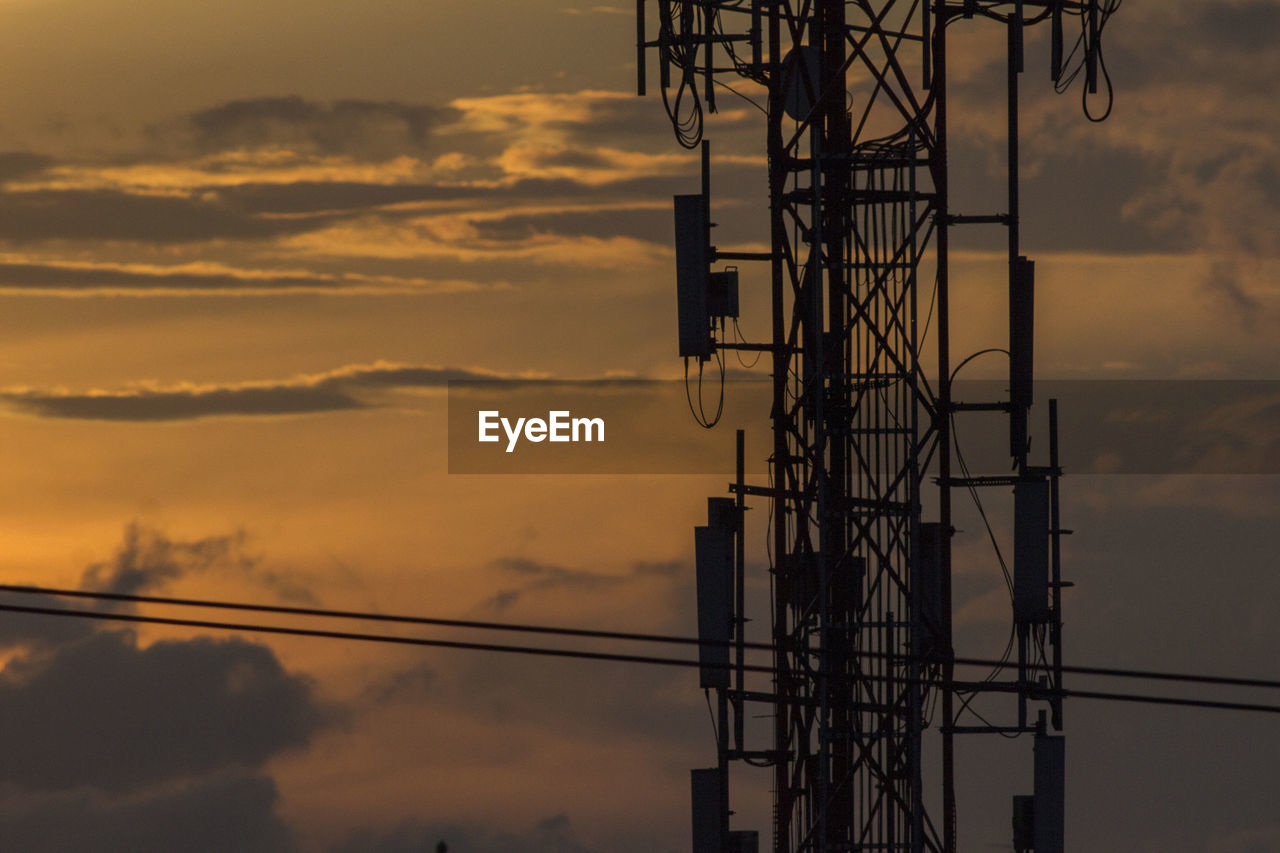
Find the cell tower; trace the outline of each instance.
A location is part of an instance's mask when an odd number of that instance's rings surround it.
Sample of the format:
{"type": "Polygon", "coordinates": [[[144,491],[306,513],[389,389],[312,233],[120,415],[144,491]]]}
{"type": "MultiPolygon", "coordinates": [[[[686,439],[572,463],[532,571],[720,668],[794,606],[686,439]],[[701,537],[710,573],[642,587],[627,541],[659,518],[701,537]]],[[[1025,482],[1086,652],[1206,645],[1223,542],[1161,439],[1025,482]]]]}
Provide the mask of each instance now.
{"type": "Polygon", "coordinates": [[[1099,41],[1117,0],[637,0],[639,94],[645,94],[647,51],[656,50],[663,99],[681,145],[702,151],[702,191],[675,199],[680,356],[702,362],[734,349],[767,353],[772,360],[772,448],[767,485],[745,483],[741,433],[733,498],[710,498],[709,523],[695,532],[703,686],[717,692],[717,767],[692,771],[694,853],[756,850],[758,833],[730,830],[729,761],[770,767],[774,791],[773,851],[957,851],[954,742],[957,735],[1029,733],[1034,739],[1035,794],[1014,799],[1014,849],[1050,853],[1063,850],[1063,748],[1061,707],[1062,665],[1056,412],[1050,400],[1048,464],[1029,464],[1029,420],[1032,403],[1033,264],[1019,252],[1018,93],[1025,27],[1045,21],[1051,29],[1051,78],[1060,91],[1083,73],[1086,114],[1101,79],[1108,112],[1111,97],[1099,41]],[[1018,660],[986,681],[957,682],[951,622],[952,491],[1014,490],[1015,558],[1011,583],[1018,660]],[[1002,25],[1007,32],[1008,198],[1003,212],[954,213],[948,199],[947,42],[951,26],[1002,25]],[[999,400],[959,401],[954,398],[948,259],[951,229],[982,224],[1008,229],[1009,333],[1009,387],[999,400]],[[702,124],[727,76],[754,82],[766,97],[770,251],[720,251],[711,242],[710,156],[702,124]],[[749,689],[742,667],[745,639],[743,510],[749,497],[769,501],[773,678],[764,689],[749,689]],[[955,419],[972,411],[1007,414],[1012,474],[972,475],[952,449],[955,419]],[[767,266],[772,310],[771,340],[746,344],[725,339],[725,320],[738,314],[738,271],[724,263],[767,266]],[[982,690],[1012,693],[1017,718],[1000,725],[961,726],[958,705],[982,690]],[[923,737],[936,703],[940,778],[925,782],[923,737]],[[772,744],[748,746],[744,721],[753,712],[773,717],[772,744]],[[922,350],[932,331],[935,357],[922,350]]]}

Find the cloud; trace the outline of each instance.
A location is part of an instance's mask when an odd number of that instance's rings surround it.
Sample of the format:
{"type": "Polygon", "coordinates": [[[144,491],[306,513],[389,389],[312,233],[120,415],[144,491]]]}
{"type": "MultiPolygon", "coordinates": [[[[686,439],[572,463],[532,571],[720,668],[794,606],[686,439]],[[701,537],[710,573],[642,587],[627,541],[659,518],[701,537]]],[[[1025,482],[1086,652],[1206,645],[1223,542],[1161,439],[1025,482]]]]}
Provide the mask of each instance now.
{"type": "MultiPolygon", "coordinates": [[[[1159,227],[1155,222],[1133,215],[1132,202],[1135,196],[1159,184],[1167,177],[1164,164],[1127,146],[1112,144],[1105,139],[1093,139],[1086,145],[1044,149],[1028,143],[1023,157],[1021,183],[1021,217],[1023,249],[1033,252],[1078,252],[1128,254],[1186,251],[1188,236],[1185,223],[1172,227],[1159,227]]],[[[970,133],[959,136],[951,145],[952,204],[963,213],[992,213],[1007,208],[1003,138],[970,133]]],[[[997,227],[968,227],[955,236],[964,246],[992,250],[1007,246],[1007,231],[997,227]]],[[[1063,123],[1074,123],[1075,116],[1060,117],[1063,123]]]]}
{"type": "Polygon", "coordinates": [[[45,296],[72,297],[131,295],[235,296],[240,297],[304,293],[347,295],[389,293],[438,294],[506,288],[503,282],[480,283],[469,279],[362,273],[357,271],[321,272],[296,266],[281,268],[241,266],[205,261],[171,264],[102,261],[66,260],[47,253],[0,253],[0,291],[37,292],[45,296]]]}
{"type": "Polygon", "coordinates": [[[66,791],[33,793],[8,790],[0,800],[0,834],[8,848],[33,853],[59,853],[70,850],[92,850],[108,853],[167,853],[178,849],[189,853],[289,853],[297,848],[291,832],[274,811],[279,796],[272,779],[252,772],[232,771],[212,775],[186,785],[113,797],[83,786],[66,791]]]}
{"type": "Polygon", "coordinates": [[[589,185],[606,185],[625,180],[656,175],[681,175],[688,171],[689,158],[682,154],[649,154],[623,149],[581,144],[521,141],[510,144],[496,160],[506,177],[517,179],[537,178],[548,179],[563,178],[589,185]]]}
{"type": "Polygon", "coordinates": [[[54,163],[54,159],[46,155],[24,151],[0,152],[0,184],[6,183],[12,180],[24,178],[39,173],[54,163]]]}
{"type": "MultiPolygon", "coordinates": [[[[0,648],[7,649],[21,647],[43,649],[62,646],[93,634],[94,626],[89,620],[76,618],[52,618],[38,614],[6,612],[0,622],[0,648]]],[[[20,597],[6,598],[6,603],[13,603],[26,607],[56,609],[65,606],[65,598],[40,594],[24,595],[20,597]]]]}
{"type": "Polygon", "coordinates": [[[325,720],[306,679],[286,672],[269,648],[239,639],[160,641],[141,649],[133,632],[101,631],[44,656],[22,656],[11,661],[0,676],[0,747],[8,757],[0,769],[0,780],[30,789],[63,790],[87,786],[120,793],[231,768],[257,768],[282,751],[304,747],[325,720]]]}
{"type": "MultiPolygon", "coordinates": [[[[1274,324],[1276,316],[1259,315],[1257,297],[1271,282],[1260,261],[1280,257],[1280,239],[1271,225],[1280,215],[1276,164],[1280,121],[1273,104],[1274,81],[1280,73],[1280,56],[1272,47],[1280,34],[1280,5],[1256,0],[1237,0],[1209,5],[1184,2],[1123,8],[1107,32],[1107,52],[1120,99],[1112,118],[1100,128],[1106,148],[1124,147],[1145,161],[1143,176],[1123,211],[1125,219],[1164,238],[1182,242],[1183,250],[1203,253],[1213,261],[1202,285],[1212,307],[1238,320],[1245,331],[1259,331],[1274,324]],[[1198,33],[1186,50],[1169,50],[1189,32],[1198,33]]],[[[1089,144],[1082,134],[1056,132],[1046,124],[1033,140],[1052,157],[1066,148],[1085,149],[1089,144]]]]}
{"type": "Polygon", "coordinates": [[[1255,52],[1271,50],[1280,34],[1280,6],[1272,0],[1234,0],[1234,2],[1219,3],[1213,7],[1196,6],[1195,13],[1201,25],[1201,32],[1224,46],[1255,52]]]}
{"type": "MultiPolygon", "coordinates": [[[[527,273],[531,264],[568,270],[629,269],[653,264],[670,254],[669,196],[693,183],[697,158],[672,150],[652,105],[620,92],[586,91],[554,94],[528,92],[457,100],[444,107],[388,101],[313,101],[298,95],[228,101],[154,126],[148,142],[113,158],[70,157],[60,160],[32,152],[0,153],[0,235],[13,251],[0,260],[0,289],[73,296],[90,293],[251,295],[290,292],[449,292],[480,287],[475,281],[507,277],[502,264],[527,273]],[[433,263],[433,275],[382,276],[376,272],[385,261],[433,263]],[[441,267],[452,264],[457,275],[441,275],[441,267]],[[479,262],[491,267],[476,275],[479,262]]],[[[742,183],[735,170],[752,168],[764,187],[760,163],[722,151],[717,174],[730,195],[742,183]]],[[[748,123],[728,109],[718,119],[729,130],[748,123]]],[[[304,409],[325,403],[301,400],[304,409]]]]}
{"type": "Polygon", "coordinates": [[[301,180],[287,183],[275,182],[249,182],[219,188],[218,193],[229,204],[253,214],[302,215],[430,203],[446,204],[494,194],[494,188],[467,184],[388,183],[373,183],[350,180],[319,181],[315,180],[301,180]]]}
{"type": "MultiPolygon", "coordinates": [[[[291,830],[274,811],[278,800],[275,783],[261,771],[275,757],[307,747],[315,735],[335,719],[336,709],[318,703],[308,677],[286,671],[270,647],[240,639],[161,640],[143,648],[133,631],[104,630],[88,620],[12,614],[2,621],[5,645],[21,645],[0,674],[0,746],[10,757],[0,769],[0,836],[8,848],[36,851],[88,849],[134,853],[180,849],[196,851],[293,851],[297,846],[291,830]]],[[[288,588],[290,578],[260,571],[257,561],[243,554],[243,533],[181,541],[132,523],[113,558],[86,568],[80,587],[118,593],[151,592],[192,573],[214,570],[249,572],[269,587],[288,588]]],[[[21,604],[65,608],[66,600],[45,596],[21,596],[21,604]]],[[[120,609],[121,603],[81,604],[76,609],[120,609]]]]}
{"type": "MultiPolygon", "coordinates": [[[[190,574],[215,570],[252,575],[256,581],[287,598],[310,600],[308,591],[293,577],[259,569],[257,560],[246,555],[243,549],[246,537],[243,532],[188,541],[172,540],[161,531],[133,522],[125,527],[123,540],[111,560],[89,565],[82,574],[78,588],[90,591],[130,595],[151,593],[190,574]]],[[[0,649],[18,646],[46,649],[60,647],[93,634],[94,625],[85,619],[51,618],[36,614],[13,613],[0,620],[0,649]]],[[[12,601],[23,606],[46,608],[65,607],[67,599],[41,594],[22,594],[12,596],[12,601]]],[[[122,602],[100,601],[92,602],[80,601],[80,607],[106,612],[133,608],[122,602]]]]}
{"type": "MultiPolygon", "coordinates": [[[[1280,500],[1280,481],[1272,477],[1080,478],[1071,488],[1068,509],[1075,534],[1067,540],[1066,568],[1074,585],[1065,606],[1068,652],[1073,663],[1249,677],[1273,671],[1280,630],[1274,615],[1280,580],[1273,568],[1274,515],[1280,500]],[[1230,502],[1247,498],[1253,508],[1237,513],[1230,502]]],[[[1139,849],[1186,852],[1274,850],[1269,836],[1246,831],[1275,824],[1271,781],[1280,752],[1267,714],[1233,714],[1230,724],[1207,727],[1201,714],[1190,710],[1082,702],[1068,705],[1068,725],[1076,744],[1095,744],[1086,756],[1075,753],[1072,786],[1081,791],[1160,790],[1159,797],[1094,797],[1091,820],[1081,820],[1072,832],[1080,849],[1139,849]],[[1206,800],[1200,779],[1215,779],[1214,798],[1206,800]]],[[[1251,691],[1173,689],[1143,683],[1140,690],[1268,703],[1272,697],[1251,691]]],[[[1099,688],[1115,690],[1118,684],[1107,679],[1099,688]]]]}
{"type": "Polygon", "coordinates": [[[330,387],[302,385],[278,385],[247,387],[207,387],[169,391],[160,389],[117,392],[97,392],[85,395],[32,392],[10,392],[5,399],[18,410],[42,417],[91,420],[126,421],[172,421],[214,416],[249,416],[307,414],[365,408],[364,404],[345,391],[330,387]]]}
{"type": "MultiPolygon", "coordinates": [[[[586,89],[574,92],[518,92],[496,95],[455,99],[450,105],[461,113],[458,122],[440,131],[442,139],[454,134],[491,134],[495,142],[513,139],[550,143],[577,142],[591,146],[615,147],[619,145],[656,154],[670,154],[673,148],[668,124],[659,105],[650,100],[638,98],[631,92],[586,89]]],[[[733,103],[726,103],[716,115],[715,124],[721,142],[725,133],[742,130],[753,134],[764,129],[759,114],[733,103]]],[[[695,155],[685,153],[684,158],[696,168],[695,155]]]]}
{"type": "Polygon", "coordinates": [[[582,9],[570,7],[560,9],[560,13],[570,15],[599,14],[607,14],[631,16],[635,14],[634,10],[610,6],[600,5],[597,5],[582,9]]]}
{"type": "Polygon", "coordinates": [[[514,210],[499,218],[486,218],[474,220],[473,225],[479,237],[486,240],[525,241],[547,234],[604,239],[615,237],[641,238],[657,245],[665,245],[672,240],[673,224],[669,202],[657,204],[634,203],[615,209],[597,207],[528,213],[514,210]]]}
{"type": "Polygon", "coordinates": [[[39,417],[87,420],[150,422],[174,421],[219,416],[278,416],[356,410],[374,406],[365,395],[378,390],[443,387],[451,380],[492,379],[499,375],[480,370],[377,362],[369,365],[350,365],[325,373],[299,376],[292,379],[219,385],[144,386],[118,391],[97,390],[87,393],[17,389],[0,392],[0,400],[19,412],[39,417]]]}
{"type": "Polygon", "coordinates": [[[106,189],[78,189],[15,191],[11,189],[0,194],[0,233],[10,245],[52,240],[128,241],[163,244],[195,243],[220,239],[257,240],[312,227],[307,223],[259,218],[239,212],[219,203],[177,196],[145,195],[106,189]]]}
{"type": "Polygon", "coordinates": [[[0,223],[13,222],[6,235],[13,250],[0,253],[0,289],[32,290],[63,295],[87,293],[166,293],[254,295],[288,292],[343,293],[395,292],[440,293],[503,286],[502,282],[480,284],[472,274],[381,276],[351,258],[430,258],[438,263],[519,260],[579,267],[648,261],[668,251],[671,237],[670,194],[682,188],[676,178],[645,176],[596,189],[570,177],[524,177],[503,183],[391,184],[351,181],[254,182],[203,190],[195,185],[156,196],[151,189],[30,189],[0,194],[0,223]],[[108,260],[111,254],[130,252],[131,245],[163,249],[164,263],[108,260]],[[106,251],[68,253],[61,240],[102,244],[106,251]],[[345,261],[335,270],[316,270],[334,256],[345,261]],[[249,255],[249,262],[220,260],[232,253],[249,255]],[[179,251],[190,260],[171,261],[179,251]]]}
{"type": "Polygon", "coordinates": [[[374,218],[340,224],[281,240],[281,251],[299,257],[430,261],[435,264],[452,263],[514,262],[527,271],[528,265],[599,271],[634,270],[645,267],[654,268],[672,253],[668,247],[630,236],[617,235],[602,237],[537,232],[516,240],[505,234],[496,239],[482,231],[483,222],[503,219],[507,212],[490,213],[458,213],[419,217],[394,223],[374,218]]]}
{"type": "Polygon", "coordinates": [[[90,565],[82,576],[81,587],[92,591],[125,594],[139,594],[152,591],[191,572],[205,571],[211,568],[234,566],[242,570],[251,569],[256,561],[243,554],[244,533],[208,537],[191,541],[173,541],[161,532],[134,522],[126,526],[122,544],[111,561],[90,565]]]}
{"type": "Polygon", "coordinates": [[[450,131],[480,131],[507,134],[540,129],[564,129],[571,126],[594,125],[601,114],[635,113],[641,108],[636,106],[636,99],[629,93],[587,90],[569,93],[522,92],[488,96],[456,99],[450,104],[461,113],[458,125],[450,131]]]}
{"type": "MultiPolygon", "coordinates": [[[[1271,94],[1280,71],[1280,54],[1270,47],[1280,36],[1280,6],[1270,0],[1234,0],[1213,4],[1173,1],[1159,4],[1125,4],[1106,28],[1103,44],[1116,102],[1108,121],[1092,125],[1080,115],[1081,79],[1075,82],[1066,97],[1057,97],[1042,74],[1048,63],[1047,25],[1029,30],[1028,69],[1020,94],[1023,249],[1127,253],[1170,252],[1204,259],[1199,305],[1235,321],[1239,330],[1259,335],[1274,328],[1280,316],[1259,306],[1273,278],[1266,264],[1280,256],[1280,239],[1271,225],[1280,215],[1276,162],[1280,123],[1271,94]]],[[[1002,200],[1005,103],[1003,50],[983,53],[980,70],[952,86],[953,204],[963,212],[1000,212],[1008,203],[1002,200]]],[[[1004,236],[1002,228],[967,229],[956,237],[990,246],[1004,236]]]]}
{"type": "Polygon", "coordinates": [[[1254,828],[1225,832],[1219,837],[1212,839],[1206,853],[1274,853],[1280,849],[1280,823],[1254,828]]]}
{"type": "Polygon", "coordinates": [[[428,147],[435,128],[456,118],[459,114],[453,108],[404,103],[396,101],[344,100],[323,104],[295,95],[230,101],[187,116],[197,149],[205,151],[218,151],[247,148],[285,148],[326,154],[344,154],[366,159],[384,159],[407,153],[419,152],[428,147]]]}
{"type": "Polygon", "coordinates": [[[1272,0],[1226,0],[1210,5],[1191,2],[1169,2],[1157,7],[1125,7],[1117,16],[1113,32],[1110,26],[1106,34],[1112,38],[1105,46],[1109,60],[1122,75],[1116,79],[1133,87],[1227,85],[1241,98],[1250,101],[1265,97],[1280,60],[1272,49],[1280,33],[1280,7],[1272,0]],[[1196,31],[1197,39],[1184,51],[1169,50],[1171,36],[1185,31],[1196,31]]]}
{"type": "Polygon", "coordinates": [[[596,849],[585,846],[578,840],[567,815],[561,813],[543,819],[530,829],[522,833],[496,831],[491,828],[442,822],[426,823],[407,823],[390,830],[361,830],[330,850],[330,853],[420,853],[437,850],[437,843],[444,842],[451,853],[509,853],[514,850],[523,853],[599,853],[596,849]]]}
{"type": "MultiPolygon", "coordinates": [[[[481,604],[482,608],[500,611],[508,609],[528,594],[566,588],[588,591],[612,587],[626,581],[629,576],[612,575],[568,568],[517,557],[504,557],[493,561],[491,567],[507,574],[517,575],[524,579],[518,588],[510,588],[499,591],[481,604]]],[[[632,574],[651,574],[651,564],[645,563],[643,569],[633,568],[632,574]]]]}
{"type": "MultiPolygon", "coordinates": [[[[305,603],[316,603],[306,580],[292,572],[280,572],[264,567],[260,558],[246,552],[248,536],[244,530],[192,540],[175,540],[159,529],[135,521],[125,526],[122,542],[111,560],[89,565],[81,576],[80,588],[93,591],[123,594],[148,594],[194,574],[216,572],[223,578],[240,575],[273,592],[283,600],[305,603]]],[[[118,608],[118,604],[103,603],[103,608],[118,608]]]]}
{"type": "Polygon", "coordinates": [[[287,271],[247,270],[218,265],[184,265],[164,267],[155,265],[73,262],[51,259],[46,262],[0,262],[0,288],[62,293],[92,291],[119,292],[138,292],[172,290],[215,292],[249,292],[266,290],[277,292],[294,290],[331,291],[343,289],[349,283],[336,276],[310,273],[302,270],[287,271]]]}
{"type": "Polygon", "coordinates": [[[591,186],[564,174],[557,176],[520,177],[503,180],[441,180],[437,182],[406,181],[397,183],[360,181],[352,179],[276,181],[246,181],[218,186],[216,193],[227,204],[246,213],[296,217],[326,215],[357,211],[376,212],[385,216],[405,216],[433,210],[499,210],[505,205],[535,202],[545,206],[565,202],[622,204],[629,201],[662,199],[689,189],[690,183],[684,176],[650,175],[619,180],[606,186],[591,186]]]}
{"type": "Polygon", "coordinates": [[[371,685],[364,692],[364,699],[371,707],[381,707],[391,704],[422,701],[430,697],[439,675],[433,667],[423,664],[419,664],[408,668],[396,671],[371,685]]]}

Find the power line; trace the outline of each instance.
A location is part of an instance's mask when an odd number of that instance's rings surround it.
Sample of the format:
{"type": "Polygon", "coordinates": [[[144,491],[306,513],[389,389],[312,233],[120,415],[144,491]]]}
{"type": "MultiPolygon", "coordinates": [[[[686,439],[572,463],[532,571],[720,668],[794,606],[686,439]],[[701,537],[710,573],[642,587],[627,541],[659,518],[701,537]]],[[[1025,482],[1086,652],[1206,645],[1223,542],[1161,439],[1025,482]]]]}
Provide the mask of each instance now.
{"type": "MultiPolygon", "coordinates": [[[[1032,687],[1028,690],[1033,697],[1039,699],[1061,698],[1093,699],[1119,701],[1224,710],[1232,710],[1271,713],[1280,713],[1280,705],[1234,702],[1222,700],[1197,699],[1186,697],[1156,696],[1158,695],[1079,690],[1064,688],[1032,687]]],[[[993,684],[983,689],[995,692],[1018,692],[1018,686],[1009,684],[993,684]]]]}
{"type": "MultiPolygon", "coordinates": [[[[0,604],[0,611],[107,621],[252,632],[342,640],[537,655],[544,656],[685,667],[730,668],[728,664],[702,663],[696,660],[571,649],[470,642],[282,626],[160,617],[96,611],[0,604]]],[[[772,673],[772,668],[767,666],[743,665],[746,671],[772,673]]]]}
{"type": "MultiPolygon", "coordinates": [[[[701,641],[695,638],[670,635],[625,632],[552,626],[450,619],[359,611],[316,608],[105,592],[21,585],[0,584],[0,591],[19,594],[36,594],[128,603],[168,605],[351,620],[368,621],[441,627],[503,631],[588,638],[660,643],[713,646],[727,644],[723,642],[701,641]]],[[[754,650],[772,651],[772,644],[747,642],[743,647],[754,650]]]]}
{"type": "MultiPolygon", "coordinates": [[[[674,635],[613,631],[555,626],[464,620],[347,610],[343,610],[120,593],[22,585],[0,584],[0,592],[28,595],[45,595],[127,603],[179,606],[402,624],[588,638],[687,645],[737,647],[737,641],[714,641],[674,635]]],[[[1090,666],[1064,666],[1060,669],[1066,673],[1097,676],[1266,689],[1280,689],[1280,680],[1090,666]]],[[[1008,666],[1007,661],[968,657],[956,657],[951,660],[955,665],[979,667],[1008,666]]],[[[866,657],[910,661],[912,656],[867,650],[859,653],[866,657]]],[[[743,649],[766,652],[775,651],[770,643],[742,642],[743,649]]],[[[1028,668],[1034,671],[1046,670],[1046,665],[1038,663],[1028,668]]],[[[937,662],[924,657],[925,662],[937,662]]]]}
{"type": "MultiPolygon", "coordinates": [[[[0,604],[0,612],[6,612],[107,621],[262,633],[353,641],[484,651],[589,660],[686,667],[735,668],[735,664],[718,664],[682,659],[571,649],[481,643],[267,625],[158,617],[106,612],[0,604]]],[[[1222,710],[1232,710],[1280,714],[1280,705],[1257,704],[1138,694],[1033,688],[1037,696],[1134,702],[1222,710]]],[[[752,672],[773,673],[773,667],[744,664],[742,670],[752,672]]],[[[888,676],[898,682],[906,679],[888,676]]]]}
{"type": "Polygon", "coordinates": [[[1072,689],[1062,689],[1050,692],[1065,698],[1090,699],[1098,699],[1211,709],[1244,711],[1270,713],[1280,713],[1280,706],[1210,700],[1200,700],[1178,697],[1165,697],[1140,694],[1130,694],[1084,691],[1072,689]]]}

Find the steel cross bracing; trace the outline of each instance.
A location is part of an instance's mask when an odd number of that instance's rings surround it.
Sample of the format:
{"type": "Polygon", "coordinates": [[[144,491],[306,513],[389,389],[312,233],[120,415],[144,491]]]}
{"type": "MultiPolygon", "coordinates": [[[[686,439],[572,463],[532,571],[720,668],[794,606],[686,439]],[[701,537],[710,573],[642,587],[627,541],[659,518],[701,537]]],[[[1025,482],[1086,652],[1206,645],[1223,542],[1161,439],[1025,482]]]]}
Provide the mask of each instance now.
{"type": "MultiPolygon", "coordinates": [[[[763,754],[773,766],[775,803],[772,847],[776,851],[954,851],[956,847],[953,738],[957,713],[952,666],[950,580],[951,490],[960,483],[951,470],[951,371],[947,231],[964,221],[947,207],[946,26],[963,18],[995,18],[1009,30],[1009,211],[971,219],[1008,225],[1011,285],[1020,261],[1017,222],[1017,83],[1024,26],[1047,18],[1055,29],[1054,80],[1062,75],[1061,29],[1064,18],[1079,17],[1089,86],[1095,85],[1100,0],[992,3],[967,0],[637,0],[641,95],[645,89],[645,50],[656,47],[663,98],[682,144],[694,148],[702,138],[703,109],[715,111],[718,77],[754,80],[765,91],[771,251],[757,256],[709,250],[707,260],[752,260],[769,264],[772,315],[773,435],[769,486],[750,487],[738,482],[738,605],[733,612],[734,636],[742,641],[741,512],[744,494],[770,494],[775,672],[771,692],[748,694],[739,670],[735,689],[720,686],[720,826],[700,845],[738,850],[728,828],[727,759],[763,754]],[[742,745],[744,702],[767,696],[774,720],[772,749],[752,753],[742,745]],[[932,722],[941,730],[940,780],[927,793],[922,771],[923,731],[932,722]],[[925,489],[937,489],[937,522],[922,519],[925,489]],[[736,715],[732,750],[727,717],[731,705],[736,715]],[[931,324],[935,350],[921,351],[931,324]],[[646,10],[656,7],[656,28],[646,24],[646,10]]],[[[1031,656],[1050,647],[1061,665],[1057,587],[1048,618],[1020,626],[1018,729],[1026,731],[1031,656]]],[[[1025,404],[1012,392],[999,406],[1010,413],[1014,462],[1021,476],[1053,484],[1054,581],[1057,577],[1057,464],[1032,470],[1025,454],[1025,404]]],[[[709,193],[704,143],[704,197],[709,193]]]]}
{"type": "Polygon", "coordinates": [[[928,117],[898,57],[919,10],[884,2],[876,9],[849,9],[842,3],[780,4],[768,14],[770,56],[791,55],[782,86],[771,86],[768,134],[773,250],[780,255],[774,275],[775,482],[797,496],[776,506],[774,644],[778,647],[774,746],[789,759],[775,765],[775,850],[940,850],[939,836],[925,814],[920,763],[923,695],[920,666],[880,656],[908,649],[914,635],[910,558],[921,515],[921,444],[934,436],[919,416],[935,407],[920,357],[919,266],[932,226],[928,117]],[[845,97],[855,68],[874,83],[860,110],[848,110],[845,97]]]}

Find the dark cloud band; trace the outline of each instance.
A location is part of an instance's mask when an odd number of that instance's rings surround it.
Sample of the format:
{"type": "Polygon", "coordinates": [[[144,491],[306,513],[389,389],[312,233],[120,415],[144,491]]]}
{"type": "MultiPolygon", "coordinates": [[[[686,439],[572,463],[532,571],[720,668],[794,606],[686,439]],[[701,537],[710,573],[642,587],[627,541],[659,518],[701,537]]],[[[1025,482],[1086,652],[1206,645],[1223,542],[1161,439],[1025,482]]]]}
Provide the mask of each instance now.
{"type": "Polygon", "coordinates": [[[495,378],[482,371],[458,368],[379,363],[344,367],[324,374],[274,382],[190,388],[157,388],[80,394],[19,390],[0,392],[0,400],[14,410],[37,417],[84,420],[148,422],[178,421],[221,416],[278,416],[365,409],[372,405],[361,393],[388,389],[444,387],[449,381],[495,378]]]}

